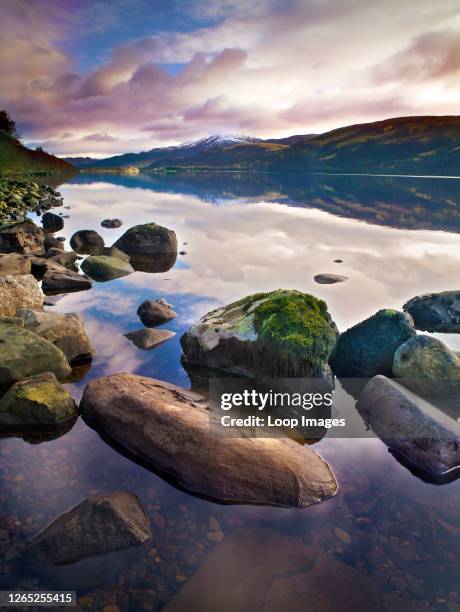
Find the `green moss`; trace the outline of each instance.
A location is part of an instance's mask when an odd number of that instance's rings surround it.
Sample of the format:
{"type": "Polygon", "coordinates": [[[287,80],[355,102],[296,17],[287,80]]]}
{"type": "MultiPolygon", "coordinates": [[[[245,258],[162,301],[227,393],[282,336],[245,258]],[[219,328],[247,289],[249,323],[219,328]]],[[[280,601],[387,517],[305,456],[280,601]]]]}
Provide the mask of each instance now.
{"type": "Polygon", "coordinates": [[[61,391],[55,382],[40,382],[39,384],[21,387],[17,388],[16,396],[18,399],[22,399],[39,404],[55,406],[53,405],[58,405],[69,400],[69,395],[63,387],[61,391]]]}

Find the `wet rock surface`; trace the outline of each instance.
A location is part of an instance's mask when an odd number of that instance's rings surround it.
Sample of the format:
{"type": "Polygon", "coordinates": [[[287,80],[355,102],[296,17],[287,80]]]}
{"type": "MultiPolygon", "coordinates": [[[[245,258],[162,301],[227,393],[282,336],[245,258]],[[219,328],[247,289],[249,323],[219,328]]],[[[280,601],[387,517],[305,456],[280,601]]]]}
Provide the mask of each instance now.
{"type": "Polygon", "coordinates": [[[43,292],[47,295],[55,295],[63,293],[70,293],[90,289],[92,286],[92,281],[85,277],[54,262],[52,266],[48,266],[42,278],[42,286],[43,292]]]}
{"type": "Polygon", "coordinates": [[[129,262],[117,257],[102,255],[91,255],[82,263],[81,268],[88,276],[94,280],[101,282],[108,281],[128,275],[134,272],[134,270],[129,262]]]}
{"type": "Polygon", "coordinates": [[[58,565],[72,563],[89,556],[100,554],[144,543],[150,536],[147,516],[137,496],[123,490],[111,493],[104,493],[88,497],[73,509],[59,517],[29,543],[26,549],[27,558],[32,562],[39,564],[51,564],[58,565]]]}
{"type": "Polygon", "coordinates": [[[419,296],[413,298],[404,304],[403,309],[412,316],[416,328],[423,331],[433,332],[456,333],[460,333],[460,290],[455,290],[438,293],[432,293],[419,296]]]}
{"type": "Polygon", "coordinates": [[[173,319],[177,316],[172,307],[172,305],[162,298],[152,301],[154,300],[146,300],[137,308],[137,313],[143,324],[148,327],[153,327],[173,319]]]}
{"type": "Polygon", "coordinates": [[[117,374],[91,381],[86,388],[80,404],[80,411],[88,421],[94,421],[117,442],[139,456],[149,461],[158,469],[174,476],[182,486],[194,492],[222,501],[252,502],[295,507],[307,507],[335,494],[337,486],[335,479],[327,463],[313,451],[285,438],[232,438],[224,435],[219,427],[210,426],[210,416],[202,397],[190,391],[158,380],[126,374],[117,374]]]}
{"type": "Polygon", "coordinates": [[[145,350],[150,350],[164,343],[176,335],[174,332],[162,329],[154,329],[142,328],[125,334],[125,337],[129,339],[136,347],[145,350]]]}
{"type": "Polygon", "coordinates": [[[400,346],[395,353],[393,367],[393,375],[398,378],[419,379],[432,379],[435,381],[444,381],[454,379],[460,380],[460,357],[439,340],[430,336],[416,335],[400,346]]]}
{"type": "Polygon", "coordinates": [[[30,308],[40,310],[43,308],[44,295],[35,278],[30,274],[24,275],[12,275],[0,276],[0,316],[14,316],[16,312],[17,308],[30,308]]]}

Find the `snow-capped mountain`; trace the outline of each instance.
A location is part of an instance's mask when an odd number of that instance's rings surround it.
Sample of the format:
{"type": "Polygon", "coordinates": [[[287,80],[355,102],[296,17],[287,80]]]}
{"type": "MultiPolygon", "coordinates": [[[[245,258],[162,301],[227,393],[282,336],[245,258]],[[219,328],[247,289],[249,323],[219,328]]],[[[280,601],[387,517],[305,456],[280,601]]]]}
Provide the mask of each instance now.
{"type": "Polygon", "coordinates": [[[211,148],[235,144],[255,142],[261,142],[262,139],[244,135],[228,134],[214,134],[198,140],[187,142],[177,146],[176,148],[196,147],[211,148]]]}

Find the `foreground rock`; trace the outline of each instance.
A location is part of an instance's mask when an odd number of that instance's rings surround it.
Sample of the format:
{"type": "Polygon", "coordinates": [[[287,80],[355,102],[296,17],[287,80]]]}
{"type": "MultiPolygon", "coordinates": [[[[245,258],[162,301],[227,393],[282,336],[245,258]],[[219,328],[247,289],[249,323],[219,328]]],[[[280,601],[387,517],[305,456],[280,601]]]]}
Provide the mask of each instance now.
{"type": "Polygon", "coordinates": [[[16,382],[0,400],[0,426],[28,427],[54,425],[76,417],[78,412],[75,402],[71,396],[51,372],[46,372],[16,382]]]}
{"type": "Polygon", "coordinates": [[[152,301],[154,300],[146,300],[137,308],[137,314],[145,326],[152,327],[173,319],[178,315],[172,310],[172,305],[162,298],[152,301]]]}
{"type": "Polygon", "coordinates": [[[319,377],[329,379],[330,373],[327,363],[336,342],[338,331],[328,312],[326,304],[313,296],[296,291],[278,290],[273,292],[256,294],[208,313],[180,339],[186,361],[192,365],[202,365],[212,368],[252,377],[264,376],[281,377],[319,377]]]}
{"type": "Polygon", "coordinates": [[[159,225],[155,223],[149,223],[147,224],[134,226],[126,231],[114,244],[115,247],[130,255],[154,256],[166,252],[177,252],[178,245],[175,232],[159,225]]]}
{"type": "Polygon", "coordinates": [[[62,217],[51,212],[46,212],[42,217],[42,223],[44,231],[48,233],[54,233],[59,231],[63,229],[64,225],[64,221],[62,217]]]}
{"type": "Polygon", "coordinates": [[[21,254],[17,253],[11,253],[9,254],[0,255],[0,276],[9,275],[25,275],[31,273],[31,264],[29,259],[25,256],[21,254]]]}
{"type": "Polygon", "coordinates": [[[0,325],[0,394],[4,392],[16,382],[25,378],[45,372],[53,372],[59,381],[63,381],[70,375],[71,369],[63,352],[52,343],[29,330],[21,328],[16,325],[0,325]]]}
{"type": "Polygon", "coordinates": [[[85,418],[94,420],[117,442],[139,456],[149,461],[158,469],[173,475],[185,488],[221,501],[252,502],[297,507],[307,507],[335,494],[337,487],[335,479],[327,463],[313,451],[286,438],[239,438],[226,436],[219,426],[210,426],[210,415],[200,396],[187,390],[153,379],[121,373],[92,381],[87,385],[79,408],[85,418]]]}
{"type": "Polygon", "coordinates": [[[176,335],[174,332],[162,329],[158,330],[144,328],[125,334],[125,337],[132,341],[135,346],[143,350],[150,350],[164,343],[176,335]]]}
{"type": "Polygon", "coordinates": [[[13,275],[0,276],[0,316],[14,316],[16,312],[17,308],[31,308],[37,310],[43,309],[44,295],[35,278],[30,274],[11,276],[13,275]]]}
{"type": "Polygon", "coordinates": [[[44,243],[45,253],[49,251],[49,249],[54,248],[61,249],[59,250],[64,250],[64,248],[63,241],[55,237],[50,234],[46,234],[44,238],[44,243]]]}
{"type": "Polygon", "coordinates": [[[10,226],[0,231],[0,253],[21,253],[27,255],[32,254],[40,256],[44,254],[44,234],[43,230],[30,221],[25,221],[10,226]]]}
{"type": "Polygon", "coordinates": [[[73,563],[84,558],[144,543],[150,536],[147,516],[137,496],[123,491],[90,496],[68,512],[59,517],[29,543],[26,548],[26,555],[29,560],[37,564],[54,565],[73,563]]]}
{"type": "Polygon", "coordinates": [[[120,258],[103,255],[99,255],[95,256],[90,256],[82,263],[81,268],[88,276],[94,280],[101,282],[108,281],[128,275],[134,272],[134,270],[130,263],[120,258]]]}
{"type": "Polygon", "coordinates": [[[29,309],[18,309],[17,314],[23,321],[25,327],[41,337],[51,342],[63,352],[71,366],[75,367],[91,361],[94,355],[94,351],[85,332],[83,318],[81,315],[74,313],[37,312],[29,309]]]}
{"type": "Polygon", "coordinates": [[[441,476],[460,466],[460,423],[449,417],[432,405],[395,381],[382,376],[375,376],[365,387],[358,401],[357,408],[375,433],[392,449],[398,452],[415,466],[435,476],[441,476]]]}
{"type": "Polygon", "coordinates": [[[122,221],[119,219],[106,219],[101,222],[101,226],[105,228],[118,228],[122,226],[122,221]]]}
{"type": "Polygon", "coordinates": [[[349,278],[346,276],[334,274],[319,274],[314,276],[314,280],[319,284],[334,284],[344,282],[349,278]]]}
{"type": "Polygon", "coordinates": [[[54,263],[51,267],[48,267],[42,278],[42,288],[44,293],[48,295],[55,295],[63,293],[70,293],[90,289],[92,286],[92,281],[84,276],[81,275],[58,264],[54,263]]]}
{"type": "Polygon", "coordinates": [[[80,230],[73,234],[70,240],[70,245],[73,250],[81,254],[99,254],[100,249],[104,247],[104,240],[95,230],[80,230]]]}
{"type": "Polygon", "coordinates": [[[438,339],[431,337],[422,335],[418,335],[413,337],[400,346],[394,355],[393,372],[394,376],[399,378],[416,379],[432,379],[435,381],[444,381],[454,379],[460,380],[460,357],[452,351],[438,339]]]}
{"type": "Polygon", "coordinates": [[[433,293],[415,297],[404,304],[403,309],[412,316],[416,328],[423,331],[433,332],[454,333],[460,333],[460,290],[455,290],[438,293],[433,293]]]}
{"type": "Polygon", "coordinates": [[[398,311],[384,308],[371,317],[352,327],[340,335],[335,352],[331,360],[331,364],[334,374],[340,377],[354,377],[369,378],[379,374],[391,375],[392,371],[394,355],[399,346],[416,334],[410,316],[398,311]]]}

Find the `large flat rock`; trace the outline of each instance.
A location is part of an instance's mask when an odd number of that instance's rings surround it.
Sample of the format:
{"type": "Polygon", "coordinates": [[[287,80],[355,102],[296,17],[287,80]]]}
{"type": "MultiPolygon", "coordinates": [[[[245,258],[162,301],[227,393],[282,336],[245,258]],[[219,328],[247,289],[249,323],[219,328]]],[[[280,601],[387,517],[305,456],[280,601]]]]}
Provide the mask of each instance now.
{"type": "Polygon", "coordinates": [[[314,451],[289,439],[279,437],[263,438],[228,437],[221,428],[210,426],[210,414],[201,396],[182,388],[154,379],[121,373],[91,381],[86,387],[80,406],[81,413],[88,419],[93,419],[116,441],[137,455],[149,461],[157,468],[174,476],[182,486],[194,492],[222,501],[249,502],[296,507],[306,507],[319,502],[335,494],[337,483],[327,463],[314,451]]]}

